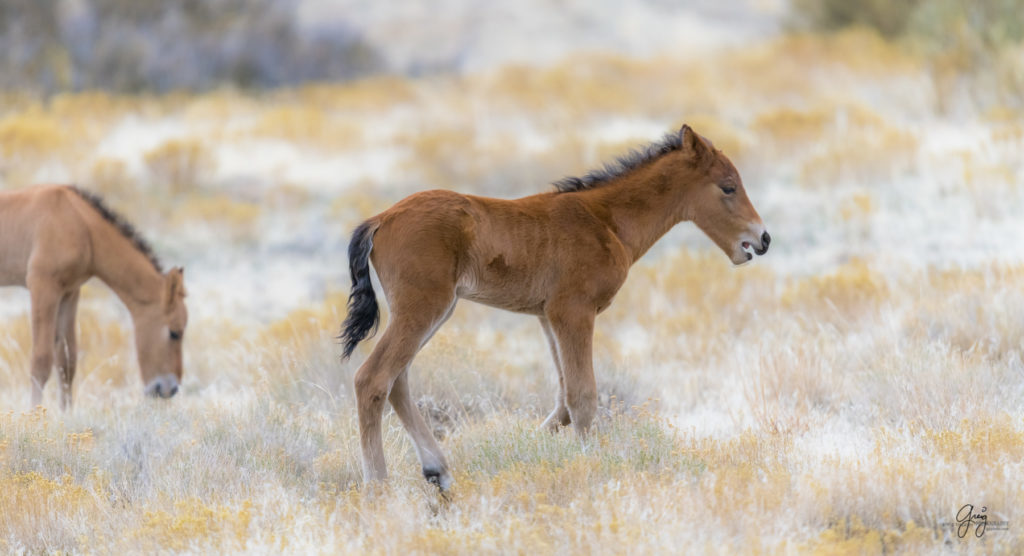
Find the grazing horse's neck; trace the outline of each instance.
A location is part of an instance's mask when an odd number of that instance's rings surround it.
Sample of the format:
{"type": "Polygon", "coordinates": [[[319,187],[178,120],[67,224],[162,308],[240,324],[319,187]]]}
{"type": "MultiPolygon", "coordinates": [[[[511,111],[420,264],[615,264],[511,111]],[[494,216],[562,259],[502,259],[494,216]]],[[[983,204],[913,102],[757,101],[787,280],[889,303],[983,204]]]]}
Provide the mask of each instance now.
{"type": "Polygon", "coordinates": [[[630,172],[601,187],[581,192],[584,199],[599,209],[594,214],[607,214],[610,226],[636,262],[651,246],[674,226],[690,217],[682,192],[670,182],[672,173],[665,171],[664,165],[669,163],[666,156],[647,165],[630,172]]]}
{"type": "Polygon", "coordinates": [[[95,235],[102,236],[107,240],[103,248],[93,250],[93,266],[95,275],[110,287],[126,306],[134,317],[137,312],[161,302],[163,298],[163,276],[153,265],[153,263],[118,232],[112,230],[95,235]]]}

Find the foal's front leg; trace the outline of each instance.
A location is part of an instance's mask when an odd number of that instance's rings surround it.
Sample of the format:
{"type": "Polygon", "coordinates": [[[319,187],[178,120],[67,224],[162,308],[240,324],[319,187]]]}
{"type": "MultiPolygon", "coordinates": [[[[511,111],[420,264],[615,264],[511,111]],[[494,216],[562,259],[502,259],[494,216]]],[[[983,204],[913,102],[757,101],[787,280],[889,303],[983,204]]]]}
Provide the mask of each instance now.
{"type": "Polygon", "coordinates": [[[34,408],[41,404],[43,389],[52,371],[56,333],[57,310],[60,294],[58,290],[36,280],[30,276],[28,283],[31,301],[32,349],[31,369],[32,389],[31,403],[34,408]]]}
{"type": "Polygon", "coordinates": [[[541,425],[541,429],[546,428],[552,431],[557,431],[559,426],[568,426],[571,422],[569,412],[566,406],[566,396],[565,381],[556,338],[546,317],[541,316],[539,320],[546,336],[555,366],[558,377],[558,383],[559,387],[556,396],[555,408],[541,425]]]}
{"type": "Polygon", "coordinates": [[[570,420],[579,434],[585,435],[596,413],[597,407],[597,392],[592,361],[592,346],[594,322],[596,311],[584,304],[552,304],[548,309],[546,315],[557,342],[557,349],[564,381],[565,400],[570,420]]]}
{"type": "Polygon", "coordinates": [[[64,296],[60,302],[57,315],[55,351],[57,366],[61,383],[61,409],[69,409],[72,404],[72,385],[76,370],[77,356],[77,345],[75,329],[75,323],[80,290],[76,289],[64,296]]]}

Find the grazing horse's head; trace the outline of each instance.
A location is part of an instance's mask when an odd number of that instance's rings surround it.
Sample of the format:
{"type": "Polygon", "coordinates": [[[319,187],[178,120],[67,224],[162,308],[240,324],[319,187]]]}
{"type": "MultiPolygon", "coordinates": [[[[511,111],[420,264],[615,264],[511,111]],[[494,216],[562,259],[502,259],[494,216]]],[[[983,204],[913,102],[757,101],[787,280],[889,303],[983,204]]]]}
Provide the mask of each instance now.
{"type": "Polygon", "coordinates": [[[183,268],[177,267],[162,275],[163,287],[161,300],[136,318],[136,341],[140,367],[146,394],[154,397],[169,398],[178,392],[183,370],[182,345],[187,319],[187,311],[184,300],[186,293],[184,286],[183,268]]]}
{"type": "Polygon", "coordinates": [[[685,169],[680,177],[687,185],[687,203],[689,207],[689,215],[696,225],[715,242],[736,265],[745,263],[752,258],[751,250],[758,255],[763,255],[768,249],[771,239],[762,220],[748,198],[737,170],[728,158],[708,141],[693,131],[687,124],[680,131],[685,169]]]}

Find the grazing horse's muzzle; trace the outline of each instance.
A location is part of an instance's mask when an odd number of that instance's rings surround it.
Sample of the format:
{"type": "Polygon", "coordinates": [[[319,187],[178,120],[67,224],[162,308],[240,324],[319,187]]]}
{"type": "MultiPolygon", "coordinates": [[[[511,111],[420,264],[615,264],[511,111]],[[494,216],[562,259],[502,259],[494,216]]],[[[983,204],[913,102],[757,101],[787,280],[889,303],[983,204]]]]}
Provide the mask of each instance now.
{"type": "Polygon", "coordinates": [[[770,234],[766,230],[761,236],[761,245],[760,249],[755,248],[754,251],[759,256],[764,255],[768,250],[771,240],[770,234]]]}
{"type": "Polygon", "coordinates": [[[149,382],[144,389],[147,396],[158,398],[169,398],[175,395],[179,389],[179,383],[176,377],[171,374],[165,374],[149,382]]]}

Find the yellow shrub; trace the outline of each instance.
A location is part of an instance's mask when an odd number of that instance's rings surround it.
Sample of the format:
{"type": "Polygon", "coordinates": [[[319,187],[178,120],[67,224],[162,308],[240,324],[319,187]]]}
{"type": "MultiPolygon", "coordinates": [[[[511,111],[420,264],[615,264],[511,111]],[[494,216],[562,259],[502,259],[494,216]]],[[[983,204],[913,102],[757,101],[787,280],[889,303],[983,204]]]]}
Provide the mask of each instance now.
{"type": "Polygon", "coordinates": [[[106,196],[111,196],[123,200],[131,198],[138,193],[136,182],[132,178],[125,163],[119,159],[109,158],[99,158],[92,164],[87,180],[80,184],[85,187],[96,191],[106,196]]]}
{"type": "Polygon", "coordinates": [[[398,139],[402,143],[407,144],[411,152],[411,158],[405,164],[408,169],[418,170],[422,174],[427,187],[457,188],[461,184],[476,182],[488,168],[482,156],[476,130],[468,126],[441,128],[433,131],[407,135],[398,139]]]}
{"type": "Polygon", "coordinates": [[[848,180],[868,183],[887,182],[893,178],[896,173],[913,167],[918,150],[918,140],[912,133],[895,129],[888,129],[877,132],[873,130],[860,133],[849,133],[844,138],[833,141],[825,151],[810,158],[802,166],[800,176],[801,182],[808,187],[826,187],[837,182],[848,180]]]}
{"type": "Polygon", "coordinates": [[[876,32],[862,28],[852,28],[837,33],[825,35],[807,34],[791,34],[768,44],[767,58],[800,67],[805,76],[809,68],[840,68],[870,77],[895,74],[905,74],[920,68],[922,64],[921,58],[896,43],[887,41],[876,32]]]}
{"type": "Polygon", "coordinates": [[[92,491],[104,488],[97,472],[90,475],[82,485],[66,474],[54,479],[35,471],[14,473],[8,470],[5,465],[0,471],[0,529],[5,533],[0,539],[0,547],[12,552],[25,549],[26,545],[7,544],[12,541],[27,543],[27,548],[34,553],[54,548],[51,543],[59,543],[60,531],[67,528],[66,522],[80,520],[87,515],[95,515],[110,504],[98,505],[99,499],[92,491]]]}
{"type": "Polygon", "coordinates": [[[590,115],[622,112],[643,103],[643,98],[636,95],[630,90],[631,77],[634,73],[634,63],[615,57],[580,56],[543,70],[524,66],[508,66],[484,81],[485,96],[493,96],[501,102],[508,102],[513,107],[536,114],[550,113],[563,118],[567,117],[575,119],[590,115]]]}
{"type": "Polygon", "coordinates": [[[862,220],[872,214],[875,210],[875,204],[872,195],[867,192],[859,192],[843,199],[840,204],[840,216],[846,221],[862,220]]]}
{"type": "Polygon", "coordinates": [[[239,508],[223,505],[209,505],[198,499],[190,499],[174,503],[174,512],[159,510],[145,512],[142,525],[138,529],[128,532],[127,537],[134,540],[151,551],[185,551],[197,543],[201,546],[213,546],[228,550],[244,550],[249,532],[249,526],[252,519],[252,503],[246,499],[239,508]]]}
{"type": "Polygon", "coordinates": [[[829,311],[834,308],[844,315],[852,315],[873,307],[880,301],[888,296],[889,290],[883,277],[871,269],[867,263],[861,260],[855,260],[842,266],[829,274],[799,279],[790,284],[782,293],[781,300],[784,307],[791,309],[803,307],[809,310],[815,309],[829,311]]]}
{"type": "Polygon", "coordinates": [[[318,148],[334,150],[358,147],[364,142],[362,126],[348,119],[332,118],[322,110],[302,105],[287,105],[273,108],[265,112],[251,129],[250,132],[259,137],[275,138],[318,148]]]}
{"type": "Polygon", "coordinates": [[[354,227],[356,223],[385,210],[395,201],[372,193],[376,184],[371,181],[365,180],[355,184],[352,188],[333,197],[329,209],[329,215],[348,222],[354,227]]]}
{"type": "MultiPolygon", "coordinates": [[[[137,371],[136,354],[133,329],[131,323],[123,323],[99,318],[94,311],[84,307],[79,311],[78,326],[79,364],[75,382],[79,387],[86,382],[104,390],[111,386],[118,387],[130,383],[137,371]]],[[[111,296],[110,303],[120,303],[111,296]]]]}
{"type": "Polygon", "coordinates": [[[192,139],[172,139],[144,154],[144,159],[147,167],[156,180],[163,186],[169,188],[172,193],[177,194],[183,193],[194,188],[205,180],[209,179],[215,168],[215,159],[203,142],[192,139]]]}
{"type": "MultiPolygon", "coordinates": [[[[263,109],[262,98],[244,94],[228,89],[220,89],[196,96],[190,96],[183,108],[184,114],[187,119],[200,125],[212,122],[230,122],[235,118],[247,118],[263,109]]],[[[215,137],[218,136],[218,132],[226,130],[225,126],[218,126],[213,131],[215,137]]]]}
{"type": "Polygon", "coordinates": [[[360,113],[391,108],[396,105],[413,101],[416,97],[416,89],[410,81],[399,77],[389,76],[377,76],[343,84],[310,84],[300,87],[293,92],[296,102],[303,105],[319,108],[345,110],[360,113]]]}
{"type": "Polygon", "coordinates": [[[66,145],[70,135],[70,130],[66,129],[60,121],[39,109],[35,108],[20,113],[12,114],[0,119],[0,155],[8,159],[21,160],[34,160],[39,158],[56,157],[66,145]]]}
{"type": "Polygon", "coordinates": [[[0,472],[0,507],[11,510],[15,516],[31,512],[31,508],[38,508],[41,514],[54,507],[73,508],[91,500],[88,491],[66,474],[58,480],[49,479],[37,472],[13,474],[6,472],[0,472]]]}
{"type": "Polygon", "coordinates": [[[1004,414],[997,417],[982,417],[973,421],[964,420],[955,430],[925,430],[924,435],[933,451],[948,461],[962,463],[969,466],[974,462],[980,460],[993,463],[1004,461],[1010,462],[1019,461],[1024,455],[1024,432],[1020,431],[1010,416],[1004,414]]]}
{"type": "Polygon", "coordinates": [[[127,114],[139,111],[141,107],[147,103],[146,99],[135,96],[126,96],[97,91],[88,91],[84,92],[58,94],[50,102],[48,111],[55,117],[62,121],[74,120],[79,121],[88,121],[93,124],[100,123],[114,123],[127,114]]]}
{"type": "Polygon", "coordinates": [[[347,292],[333,292],[328,295],[323,304],[316,307],[298,309],[290,313],[285,317],[270,324],[261,332],[259,343],[263,345],[283,345],[304,347],[311,339],[318,338],[326,332],[332,335],[345,316],[344,311],[348,296],[347,292]]]}
{"type": "Polygon", "coordinates": [[[857,515],[837,520],[808,543],[800,547],[800,552],[826,555],[859,555],[889,553],[915,553],[928,552],[934,548],[936,540],[936,530],[920,527],[912,520],[890,529],[868,527],[857,515]]]}
{"type": "Polygon", "coordinates": [[[823,109],[817,109],[809,111],[783,107],[757,116],[752,124],[754,130],[769,137],[774,141],[790,143],[797,142],[805,143],[819,139],[833,121],[834,115],[831,111],[823,109]]]}
{"type": "Polygon", "coordinates": [[[175,208],[171,220],[171,226],[203,225],[212,227],[236,241],[250,239],[258,232],[257,228],[262,212],[261,204],[238,200],[225,195],[188,197],[175,208]]]}
{"type": "Polygon", "coordinates": [[[32,344],[32,338],[27,305],[25,311],[25,316],[4,320],[2,328],[3,332],[0,336],[0,376],[4,384],[13,389],[19,389],[23,392],[27,392],[30,384],[30,367],[32,344]]]}

